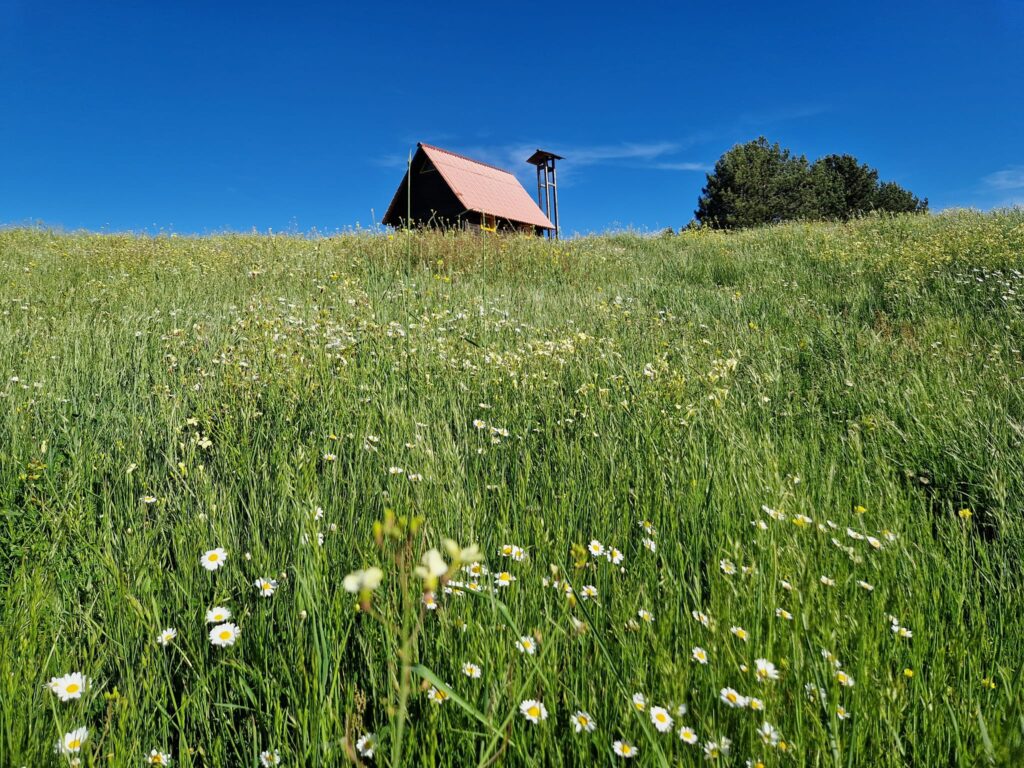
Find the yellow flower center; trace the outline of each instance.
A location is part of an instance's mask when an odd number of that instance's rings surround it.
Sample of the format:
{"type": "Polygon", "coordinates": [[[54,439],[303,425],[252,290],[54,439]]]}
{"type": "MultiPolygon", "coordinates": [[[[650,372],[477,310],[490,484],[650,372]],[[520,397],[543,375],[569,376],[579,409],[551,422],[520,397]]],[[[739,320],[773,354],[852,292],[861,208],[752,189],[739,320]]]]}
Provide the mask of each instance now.
{"type": "Polygon", "coordinates": [[[630,755],[632,752],[632,747],[628,745],[623,745],[622,750],[623,755],[630,755]]]}
{"type": "Polygon", "coordinates": [[[70,683],[66,689],[67,693],[72,694],[79,690],[79,685],[75,683],[70,683]]]}
{"type": "Polygon", "coordinates": [[[217,561],[219,557],[217,553],[211,553],[208,558],[211,562],[216,561],[217,561]]]}
{"type": "Polygon", "coordinates": [[[666,716],[662,713],[657,713],[656,715],[656,719],[660,722],[665,722],[666,720],[666,716]]]}
{"type": "Polygon", "coordinates": [[[528,708],[528,714],[532,717],[537,718],[540,714],[540,709],[535,705],[528,708]]]}
{"type": "Polygon", "coordinates": [[[733,693],[727,693],[727,698],[731,703],[735,703],[737,700],[737,695],[733,693]]]}
{"type": "Polygon", "coordinates": [[[221,632],[219,636],[221,640],[225,640],[225,641],[231,638],[231,632],[227,630],[225,630],[221,632]]]}
{"type": "Polygon", "coordinates": [[[81,740],[75,739],[68,742],[68,750],[76,750],[80,748],[81,744],[81,740]]]}

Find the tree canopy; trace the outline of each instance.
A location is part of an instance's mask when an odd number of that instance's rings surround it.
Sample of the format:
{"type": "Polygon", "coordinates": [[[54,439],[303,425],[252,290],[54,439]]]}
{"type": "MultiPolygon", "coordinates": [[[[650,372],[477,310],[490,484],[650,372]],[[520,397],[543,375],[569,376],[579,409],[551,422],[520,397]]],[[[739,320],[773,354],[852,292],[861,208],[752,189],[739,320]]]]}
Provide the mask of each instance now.
{"type": "Polygon", "coordinates": [[[721,228],[737,228],[797,219],[821,219],[844,220],[873,211],[918,212],[927,210],[928,199],[920,199],[894,182],[879,182],[879,172],[850,155],[827,155],[809,164],[807,158],[760,137],[753,141],[733,147],[722,156],[709,174],[695,213],[696,220],[703,225],[721,228]]]}

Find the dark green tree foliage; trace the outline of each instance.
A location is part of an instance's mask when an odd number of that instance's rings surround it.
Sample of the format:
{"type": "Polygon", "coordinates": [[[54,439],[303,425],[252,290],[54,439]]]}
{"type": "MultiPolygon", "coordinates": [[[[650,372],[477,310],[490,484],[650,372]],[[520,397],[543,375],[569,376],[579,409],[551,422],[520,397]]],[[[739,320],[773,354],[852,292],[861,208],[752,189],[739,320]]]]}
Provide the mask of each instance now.
{"type": "Polygon", "coordinates": [[[899,213],[927,211],[927,199],[922,200],[893,182],[879,182],[878,172],[850,155],[827,155],[809,165],[806,159],[761,138],[732,148],[719,159],[700,196],[695,217],[702,225],[724,228],[748,227],[794,219],[819,219],[844,220],[878,210],[899,213]]]}
{"type": "Polygon", "coordinates": [[[695,216],[702,224],[723,228],[745,227],[807,217],[812,199],[809,176],[809,167],[805,157],[792,155],[789,150],[780,148],[779,144],[770,145],[763,136],[754,141],[733,147],[718,160],[712,173],[707,175],[707,183],[699,200],[695,216]]]}
{"type": "Polygon", "coordinates": [[[845,220],[869,212],[876,207],[875,197],[878,186],[878,172],[867,165],[859,163],[852,155],[833,155],[824,156],[810,166],[811,184],[815,202],[815,214],[817,218],[845,220]]]}
{"type": "Polygon", "coordinates": [[[875,197],[875,209],[879,210],[900,213],[915,213],[928,211],[928,198],[920,199],[912,193],[893,182],[883,182],[877,189],[875,197]]]}

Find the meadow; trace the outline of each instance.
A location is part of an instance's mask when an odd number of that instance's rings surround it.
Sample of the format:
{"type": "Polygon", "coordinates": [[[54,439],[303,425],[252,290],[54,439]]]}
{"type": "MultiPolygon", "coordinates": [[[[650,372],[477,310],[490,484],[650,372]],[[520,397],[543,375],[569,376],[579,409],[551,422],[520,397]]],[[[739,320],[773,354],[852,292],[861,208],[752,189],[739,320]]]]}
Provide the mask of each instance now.
{"type": "Polygon", "coordinates": [[[729,234],[702,230],[652,237],[624,234],[561,241],[432,233],[177,237],[0,230],[0,766],[331,766],[340,765],[937,766],[1020,765],[1024,760],[1024,364],[1024,212],[870,218],[844,225],[794,224],[729,234]]]}

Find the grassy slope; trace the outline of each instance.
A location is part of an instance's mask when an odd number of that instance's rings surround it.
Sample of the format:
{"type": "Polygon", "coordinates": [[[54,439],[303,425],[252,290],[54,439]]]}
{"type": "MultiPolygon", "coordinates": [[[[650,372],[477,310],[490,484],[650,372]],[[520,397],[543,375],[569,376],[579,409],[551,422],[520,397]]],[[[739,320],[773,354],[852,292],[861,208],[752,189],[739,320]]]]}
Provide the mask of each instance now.
{"type": "Polygon", "coordinates": [[[732,738],[731,765],[761,755],[768,765],[973,765],[986,756],[1003,765],[1021,759],[1024,641],[1021,307],[1024,216],[967,214],[650,239],[616,236],[561,243],[437,236],[139,238],[0,231],[0,765],[43,765],[63,730],[88,724],[87,754],[133,765],[154,747],[171,750],[180,765],[256,765],[260,750],[275,746],[291,765],[341,762],[345,737],[376,729],[382,741],[379,764],[392,754],[400,591],[394,563],[374,545],[371,529],[386,507],[427,516],[425,548],[448,536],[484,547],[491,567],[508,567],[519,579],[502,594],[508,617],[487,599],[450,597],[426,617],[417,657],[500,728],[522,698],[541,698],[552,714],[537,727],[514,715],[499,739],[452,701],[437,708],[415,690],[408,733],[416,762],[461,765],[499,753],[508,764],[612,763],[611,741],[625,737],[641,748],[639,764],[703,762],[702,753],[630,710],[633,691],[665,706],[685,703],[701,739],[732,738]],[[376,562],[387,571],[374,618],[357,614],[340,581],[348,571],[376,562]],[[211,648],[202,615],[215,602],[232,607],[243,634],[231,649],[211,648]],[[96,681],[85,699],[61,705],[43,686],[50,677],[79,669],[96,681]],[[569,547],[594,538],[625,551],[625,572],[597,559],[575,571],[569,547]],[[601,597],[577,604],[541,584],[558,563],[575,586],[595,584],[601,597]],[[717,700],[723,685],[764,698],[765,714],[730,710],[717,700]],[[760,686],[738,666],[762,656],[781,666],[781,681],[760,686]],[[213,575],[200,568],[199,555],[215,545],[230,551],[229,566],[213,575]],[[578,707],[593,713],[600,727],[591,736],[572,734],[567,717],[578,707]],[[765,747],[755,733],[764,719],[782,731],[788,751],[765,747]],[[515,652],[514,639],[531,630],[543,639],[533,661],[515,652]],[[275,596],[261,600],[250,582],[275,573],[283,584],[275,596]],[[839,687],[822,648],[837,655],[857,685],[839,687]],[[804,528],[766,517],[762,505],[815,520],[804,528]],[[511,564],[494,554],[506,542],[526,547],[528,560],[511,564]],[[153,638],[165,625],[178,627],[176,646],[160,649],[153,638]],[[757,567],[753,575],[724,576],[720,559],[757,567]],[[881,551],[846,535],[847,526],[883,539],[881,551]],[[642,547],[644,518],[657,527],[657,553],[642,547]],[[467,659],[482,663],[484,675],[472,682],[458,672],[467,659]],[[826,707],[806,697],[809,681],[828,689],[826,707]],[[910,641],[892,635],[890,613],[914,631],[910,641]],[[628,626],[642,606],[654,612],[653,625],[628,626]],[[707,668],[689,660],[694,644],[710,651],[707,668]],[[496,443],[474,418],[509,430],[496,443]],[[690,617],[702,609],[718,622],[711,632],[690,617]],[[589,632],[574,633],[569,615],[592,622],[589,632]],[[751,632],[746,645],[728,634],[732,624],[751,632]]]}

